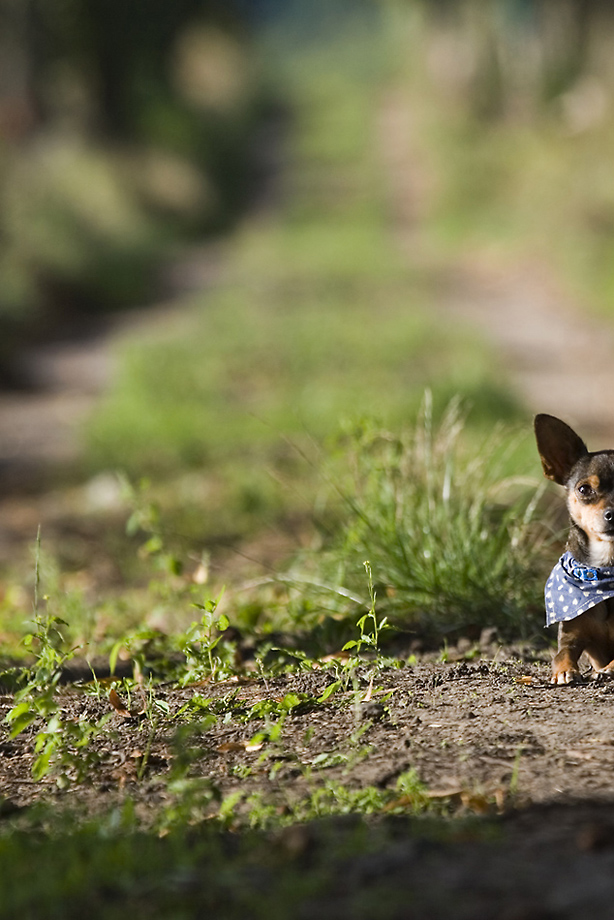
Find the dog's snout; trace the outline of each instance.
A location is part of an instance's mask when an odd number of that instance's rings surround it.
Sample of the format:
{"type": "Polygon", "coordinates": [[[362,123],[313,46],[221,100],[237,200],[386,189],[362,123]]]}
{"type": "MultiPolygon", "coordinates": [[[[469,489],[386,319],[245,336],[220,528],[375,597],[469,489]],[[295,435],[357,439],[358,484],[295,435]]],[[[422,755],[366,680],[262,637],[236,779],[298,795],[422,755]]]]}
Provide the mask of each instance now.
{"type": "Polygon", "coordinates": [[[604,521],[608,524],[614,523],[614,509],[606,509],[603,514],[604,521]]]}

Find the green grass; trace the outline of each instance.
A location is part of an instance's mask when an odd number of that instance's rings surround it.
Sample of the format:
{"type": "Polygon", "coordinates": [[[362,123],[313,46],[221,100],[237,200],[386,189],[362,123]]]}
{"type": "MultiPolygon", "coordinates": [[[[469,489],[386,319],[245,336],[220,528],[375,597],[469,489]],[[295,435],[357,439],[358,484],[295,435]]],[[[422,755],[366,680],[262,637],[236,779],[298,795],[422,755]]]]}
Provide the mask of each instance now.
{"type": "MultiPolygon", "coordinates": [[[[353,764],[368,757],[370,750],[363,737],[371,722],[357,723],[344,746],[302,764],[285,737],[286,719],[303,706],[316,713],[323,706],[350,707],[363,697],[370,676],[382,679],[391,661],[379,657],[377,644],[370,643],[371,658],[360,655],[365,633],[356,644],[352,659],[336,668],[346,672],[346,684],[337,679],[320,697],[288,693],[280,699],[266,681],[288,671],[288,663],[259,669],[260,692],[251,706],[228,687],[217,694],[208,679],[242,673],[233,661],[232,643],[218,633],[228,625],[212,604],[205,605],[202,623],[184,636],[184,667],[159,685],[179,689],[186,679],[192,691],[181,705],[170,695],[163,700],[156,687],[165,667],[147,687],[147,703],[143,711],[143,676],[103,685],[95,681],[82,690],[79,719],[67,710],[68,701],[58,684],[61,666],[73,653],[62,644],[61,630],[65,624],[42,609],[50,601],[41,582],[35,632],[27,643],[36,656],[32,668],[21,672],[21,688],[6,719],[11,731],[9,745],[31,729],[24,755],[31,758],[33,779],[46,781],[39,804],[18,809],[8,798],[0,802],[0,882],[3,892],[0,916],[53,917],[86,909],[92,917],[113,918],[129,910],[136,916],[189,916],[193,910],[221,910],[224,916],[283,916],[307,897],[325,895],[346,861],[361,855],[366,861],[395,835],[386,818],[430,818],[431,826],[405,825],[406,833],[455,835],[440,819],[447,806],[439,797],[431,798],[414,770],[408,768],[386,787],[347,782],[353,764]],[[253,766],[243,766],[256,780],[265,768],[271,777],[290,760],[306,782],[300,789],[280,778],[266,793],[240,788],[224,796],[207,770],[206,733],[214,725],[231,724],[254,724],[252,742],[263,749],[253,766]],[[103,811],[96,803],[101,748],[96,745],[103,737],[108,751],[122,745],[112,713],[120,704],[106,701],[110,690],[121,695],[121,705],[140,711],[135,741],[140,747],[141,768],[130,783],[145,784],[156,803],[111,790],[103,811]],[[174,736],[166,770],[147,763],[151,740],[174,736]],[[51,782],[67,794],[62,808],[46,795],[51,782]],[[254,870],[259,878],[271,875],[264,895],[257,880],[252,884],[254,870]],[[343,779],[330,778],[329,768],[344,765],[343,779]],[[308,872],[300,856],[311,852],[308,872]],[[88,721],[90,712],[105,714],[95,722],[88,721]]],[[[313,669],[317,663],[305,657],[293,669],[313,669]]],[[[145,661],[132,644],[135,660],[145,661]]]]}
{"type": "MultiPolygon", "coordinates": [[[[309,271],[287,271],[286,277],[261,277],[249,270],[245,283],[216,293],[186,320],[187,328],[158,340],[128,346],[117,381],[87,430],[95,465],[122,468],[132,473],[167,473],[186,466],[211,465],[243,453],[257,457],[272,451],[285,436],[310,435],[319,439],[336,431],[341,418],[375,415],[391,426],[400,423],[416,409],[425,382],[433,385],[438,396],[458,390],[475,397],[489,417],[514,414],[513,401],[489,377],[489,360],[481,346],[467,332],[439,328],[424,311],[425,299],[411,279],[383,277],[383,264],[391,259],[384,246],[365,245],[365,259],[358,259],[359,272],[343,268],[329,251],[336,246],[356,259],[355,228],[349,227],[352,238],[344,249],[344,227],[316,237],[331,265],[321,267],[309,241],[309,271]]],[[[286,256],[273,245],[274,257],[287,265],[293,254],[286,256]]],[[[292,246],[292,231],[287,231],[281,246],[292,246]]]]}
{"type": "Polygon", "coordinates": [[[322,459],[332,500],[328,515],[322,512],[322,541],[314,552],[302,554],[285,577],[294,590],[295,617],[304,625],[357,616],[369,603],[364,567],[368,560],[376,588],[378,614],[405,631],[442,643],[448,635],[478,635],[481,628],[496,625],[507,637],[534,636],[541,626],[543,584],[553,555],[556,529],[542,499],[544,489],[527,461],[527,438],[522,433],[502,427],[487,435],[467,434],[465,416],[455,400],[435,425],[429,393],[417,422],[394,432],[366,423],[353,427],[342,440],[335,459],[322,459]]]}
{"type": "Polygon", "coordinates": [[[239,835],[208,826],[190,832],[187,836],[175,834],[159,837],[136,830],[129,807],[78,830],[0,835],[0,880],[3,892],[0,917],[57,918],[85,914],[98,920],[118,920],[128,913],[134,918],[179,918],[206,915],[241,920],[283,920],[290,915],[332,900],[351,916],[362,916],[366,903],[369,917],[386,919],[394,908],[401,908],[398,884],[391,887],[389,875],[376,872],[383,859],[393,862],[401,841],[416,839],[426,846],[438,839],[466,841],[487,840],[496,836],[491,826],[462,821],[452,830],[435,821],[429,823],[393,818],[376,823],[329,817],[273,833],[249,832],[239,835]],[[341,879],[354,878],[352,886],[344,886],[341,879]]]}

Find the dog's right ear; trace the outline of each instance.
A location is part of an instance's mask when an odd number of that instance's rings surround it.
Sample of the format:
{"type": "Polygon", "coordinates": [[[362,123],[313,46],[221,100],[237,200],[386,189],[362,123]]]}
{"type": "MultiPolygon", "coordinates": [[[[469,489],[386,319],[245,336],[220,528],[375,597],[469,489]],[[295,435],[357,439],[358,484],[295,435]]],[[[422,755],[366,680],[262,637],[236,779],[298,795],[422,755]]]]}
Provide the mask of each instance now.
{"type": "Polygon", "coordinates": [[[557,418],[546,414],[538,414],[534,421],[534,428],[539,452],[545,477],[559,484],[565,485],[573,468],[578,461],[588,453],[587,447],[580,437],[565,423],[557,418]]]}

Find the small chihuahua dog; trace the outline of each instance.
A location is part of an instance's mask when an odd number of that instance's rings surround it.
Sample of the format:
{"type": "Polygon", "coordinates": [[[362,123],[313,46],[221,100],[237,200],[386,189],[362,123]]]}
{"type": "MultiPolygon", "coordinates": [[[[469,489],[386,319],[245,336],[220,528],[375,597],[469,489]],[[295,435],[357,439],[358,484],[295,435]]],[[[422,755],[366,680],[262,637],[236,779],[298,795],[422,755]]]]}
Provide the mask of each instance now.
{"type": "Polygon", "coordinates": [[[565,552],[553,570],[547,582],[545,592],[547,625],[559,623],[558,651],[553,660],[552,684],[567,684],[581,678],[578,662],[584,651],[593,666],[595,677],[605,673],[614,676],[614,450],[590,452],[580,437],[564,422],[550,415],[540,414],[535,417],[535,434],[545,476],[566,488],[570,528],[565,552]]]}

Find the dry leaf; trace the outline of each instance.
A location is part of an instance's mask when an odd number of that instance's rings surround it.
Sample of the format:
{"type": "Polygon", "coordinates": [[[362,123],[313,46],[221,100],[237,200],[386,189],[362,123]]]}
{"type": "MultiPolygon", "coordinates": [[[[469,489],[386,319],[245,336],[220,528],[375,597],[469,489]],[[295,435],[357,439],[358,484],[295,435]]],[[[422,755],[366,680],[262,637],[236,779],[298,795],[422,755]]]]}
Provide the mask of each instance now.
{"type": "Polygon", "coordinates": [[[475,813],[480,814],[488,814],[492,809],[492,799],[480,793],[471,793],[464,790],[461,794],[461,801],[464,806],[475,813]]]}
{"type": "Polygon", "coordinates": [[[202,585],[206,584],[209,578],[209,566],[201,562],[196,569],[192,576],[192,579],[195,584],[202,585]]]}
{"type": "Polygon", "coordinates": [[[455,798],[460,796],[464,793],[462,787],[450,787],[452,788],[438,790],[436,789],[427,791],[427,797],[430,799],[438,799],[455,798]]]}
{"type": "Polygon", "coordinates": [[[361,702],[371,702],[373,695],[373,688],[374,676],[372,672],[368,688],[361,702]]]}
{"type": "Polygon", "coordinates": [[[216,748],[217,752],[221,753],[240,752],[245,751],[246,747],[246,742],[226,742],[216,748]]]}
{"type": "Polygon", "coordinates": [[[125,717],[130,718],[131,714],[127,709],[125,705],[114,688],[112,688],[109,693],[109,701],[112,707],[121,715],[125,717]]]}
{"type": "Polygon", "coordinates": [[[407,807],[415,803],[415,799],[408,795],[403,795],[398,798],[388,803],[384,806],[383,811],[386,812],[393,810],[400,807],[407,807]]]}
{"type": "Polygon", "coordinates": [[[243,741],[239,742],[226,742],[215,749],[220,753],[241,752],[252,752],[261,750],[264,744],[260,743],[252,743],[249,741],[243,741]]]}

